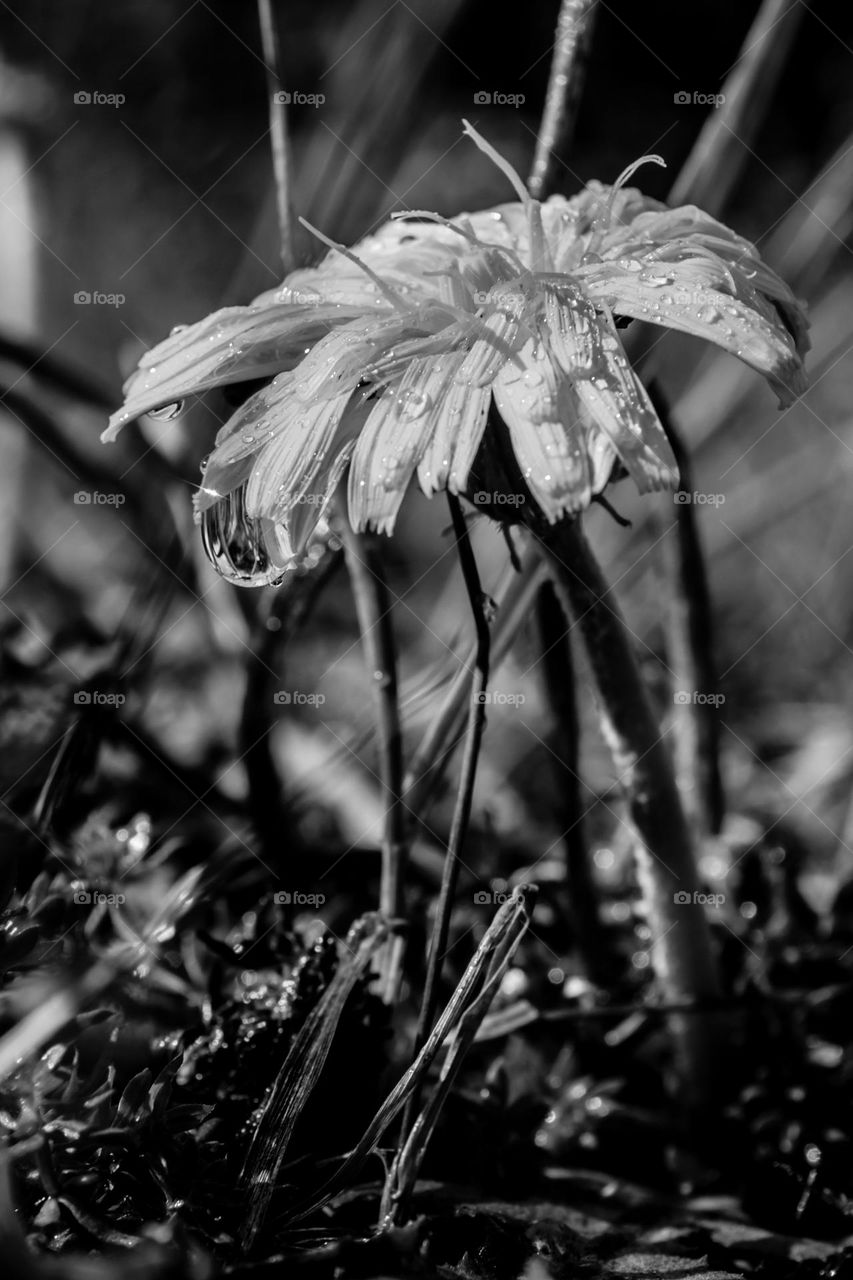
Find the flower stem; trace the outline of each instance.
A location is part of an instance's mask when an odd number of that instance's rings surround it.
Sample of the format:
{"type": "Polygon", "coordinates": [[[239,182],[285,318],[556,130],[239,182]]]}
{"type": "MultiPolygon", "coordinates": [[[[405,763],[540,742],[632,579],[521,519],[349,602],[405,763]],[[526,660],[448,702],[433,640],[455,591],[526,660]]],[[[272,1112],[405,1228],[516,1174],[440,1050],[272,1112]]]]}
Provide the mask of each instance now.
{"type": "Polygon", "coordinates": [[[585,77],[585,68],[598,0],[562,0],[556,28],[556,35],[547,91],[528,187],[532,196],[541,200],[551,192],[556,152],[567,149],[571,141],[585,77]]]}
{"type": "MultiPolygon", "coordinates": [[[[383,831],[379,910],[388,921],[397,920],[403,915],[403,883],[408,852],[406,812],[401,800],[403,777],[402,733],[400,720],[396,650],[392,622],[390,596],[374,534],[355,534],[344,515],[341,525],[345,558],[350,579],[367,667],[371,675],[377,728],[380,780],[385,802],[385,818],[383,831]]],[[[394,935],[380,951],[381,993],[387,1004],[395,1000],[402,968],[403,939],[394,935]]]]}
{"type": "Polygon", "coordinates": [[[295,267],[297,259],[292,186],[293,166],[285,96],[282,90],[280,47],[274,10],[275,0],[258,0],[258,11],[263,57],[266,70],[271,148],[275,183],[281,259],[285,275],[295,267]]]}
{"type": "MultiPolygon", "coordinates": [[[[438,999],[438,986],[449,933],[450,921],[459,872],[461,852],[467,831],[482,737],[485,726],[485,695],[489,674],[491,639],[485,601],[464,515],[458,498],[448,492],[448,500],[462,573],[474,617],[476,636],[476,648],[461,771],[429,953],[424,990],[414,1044],[414,1057],[420,1052],[432,1030],[438,999]]],[[[416,1091],[409,1101],[402,1125],[402,1138],[406,1140],[417,1112],[419,1096],[416,1091]]]]}
{"type": "Polygon", "coordinates": [[[557,725],[551,747],[558,800],[558,819],[564,834],[568,912],[573,934],[585,972],[591,981],[605,984],[612,975],[612,959],[601,917],[585,838],[580,770],[580,728],[572,647],[566,618],[551,581],[545,581],[537,595],[537,620],[542,653],[543,685],[557,725]]]}
{"type": "MultiPolygon", "coordinates": [[[[717,678],[714,651],[714,618],[707,569],[694,506],[688,502],[675,504],[674,537],[666,537],[663,546],[668,562],[671,596],[667,619],[668,662],[674,673],[674,691],[688,694],[689,699],[675,702],[675,762],[679,786],[689,815],[708,833],[715,836],[721,830],[726,806],[719,759],[720,743],[719,716],[716,705],[705,696],[716,692],[717,678]]],[[[675,455],[681,478],[682,491],[693,492],[692,470],[687,452],[671,420],[655,401],[675,455]]]]}
{"type": "MultiPolygon", "coordinates": [[[[547,528],[541,537],[559,597],[581,630],[597,689],[603,731],[625,790],[631,822],[637,837],[637,871],[652,934],[652,960],[662,996],[668,1002],[692,1001],[714,1003],[719,992],[705,907],[694,900],[700,884],[666,743],[657,723],[631,645],[629,632],[577,520],[547,528]]],[[[678,1020],[674,1025],[683,1083],[695,1102],[710,1088],[713,1056],[709,1042],[711,1021],[699,1018],[678,1020]]]]}

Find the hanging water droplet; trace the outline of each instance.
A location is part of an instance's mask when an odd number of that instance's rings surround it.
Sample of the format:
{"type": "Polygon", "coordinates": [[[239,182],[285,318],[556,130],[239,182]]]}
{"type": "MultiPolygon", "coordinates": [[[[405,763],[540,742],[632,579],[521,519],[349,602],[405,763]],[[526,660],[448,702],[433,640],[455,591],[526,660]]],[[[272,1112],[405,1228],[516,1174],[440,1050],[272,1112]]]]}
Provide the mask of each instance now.
{"type": "Polygon", "coordinates": [[[183,401],[176,401],[148,411],[147,417],[157,420],[171,420],[177,417],[183,410],[183,401]]]}
{"type": "Polygon", "coordinates": [[[248,516],[245,509],[245,486],[241,486],[200,514],[201,534],[205,553],[218,572],[226,581],[239,586],[258,586],[274,584],[282,580],[284,569],[271,563],[264,538],[262,521],[248,516]]]}

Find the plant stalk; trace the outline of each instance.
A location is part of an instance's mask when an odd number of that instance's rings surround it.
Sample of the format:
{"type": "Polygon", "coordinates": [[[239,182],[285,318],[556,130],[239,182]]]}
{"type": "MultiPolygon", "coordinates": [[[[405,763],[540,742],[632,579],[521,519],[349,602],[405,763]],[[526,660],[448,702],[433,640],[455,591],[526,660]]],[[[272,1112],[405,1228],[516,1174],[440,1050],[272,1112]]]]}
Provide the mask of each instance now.
{"type": "MultiPolygon", "coordinates": [[[[696,898],[701,887],[666,742],[659,728],[642,679],[627,628],[577,519],[548,528],[541,537],[559,599],[581,630],[597,689],[602,728],[625,792],[631,824],[636,836],[637,873],[652,934],[651,955],[662,998],[668,1002],[716,1002],[719,990],[705,907],[696,898]]],[[[708,1094],[713,1082],[712,1021],[695,1018],[674,1023],[684,1099],[698,1105],[708,1094]]]]}
{"type": "MultiPolygon", "coordinates": [[[[380,783],[384,797],[385,815],[382,841],[379,910],[387,921],[399,920],[403,914],[403,884],[408,852],[406,810],[401,801],[403,786],[403,752],[398,691],[397,659],[389,592],[374,534],[355,534],[344,514],[341,524],[344,550],[367,667],[371,678],[377,734],[380,783]]],[[[380,990],[385,1003],[394,1003],[402,972],[403,938],[395,934],[379,952],[380,990]]]]}

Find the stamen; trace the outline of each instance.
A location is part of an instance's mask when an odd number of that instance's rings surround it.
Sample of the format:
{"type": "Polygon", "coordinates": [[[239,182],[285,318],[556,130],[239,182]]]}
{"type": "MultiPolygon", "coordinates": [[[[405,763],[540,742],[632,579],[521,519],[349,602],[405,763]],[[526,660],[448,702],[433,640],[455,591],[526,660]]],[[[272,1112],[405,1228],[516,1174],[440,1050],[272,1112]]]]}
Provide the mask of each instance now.
{"type": "Polygon", "coordinates": [[[368,266],[357,257],[351,250],[327,237],[304,218],[300,216],[298,220],[309,232],[330,248],[340,253],[351,261],[367,274],[381,292],[393,305],[404,313],[408,313],[411,309],[409,303],[368,266]]]}
{"type": "Polygon", "coordinates": [[[650,154],[641,157],[625,168],[613,184],[606,204],[604,216],[605,223],[609,225],[616,196],[621,189],[631,178],[638,169],[648,163],[654,163],[662,167],[667,168],[666,161],[658,154],[650,154]]]}
{"type": "Polygon", "coordinates": [[[463,133],[472,139],[476,145],[507,177],[518,195],[527,215],[531,250],[531,264],[534,271],[544,270],[550,264],[548,256],[541,215],[541,207],[537,201],[533,199],[517,172],[499,152],[479,134],[467,120],[463,119],[463,133]]]}

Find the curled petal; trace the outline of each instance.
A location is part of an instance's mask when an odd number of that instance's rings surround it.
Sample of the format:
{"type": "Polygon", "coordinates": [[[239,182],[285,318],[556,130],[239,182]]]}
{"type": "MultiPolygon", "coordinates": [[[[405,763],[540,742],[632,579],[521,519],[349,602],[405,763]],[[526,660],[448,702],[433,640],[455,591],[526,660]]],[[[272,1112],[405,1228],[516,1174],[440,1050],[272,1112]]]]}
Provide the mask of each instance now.
{"type": "Polygon", "coordinates": [[[771,320],[749,304],[713,289],[680,285],[677,263],[671,265],[672,284],[645,282],[628,271],[615,270],[586,281],[587,293],[594,302],[623,316],[628,316],[704,338],[728,351],[765,376],[776,391],[783,406],[790,403],[807,388],[805,373],[789,332],[779,319],[771,320]]]}

